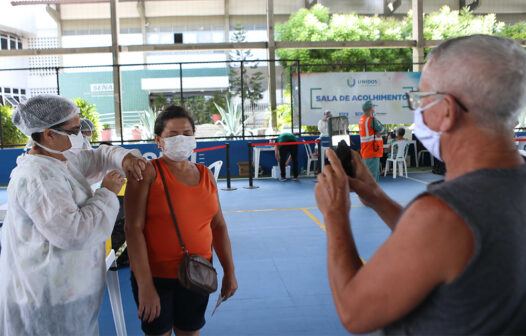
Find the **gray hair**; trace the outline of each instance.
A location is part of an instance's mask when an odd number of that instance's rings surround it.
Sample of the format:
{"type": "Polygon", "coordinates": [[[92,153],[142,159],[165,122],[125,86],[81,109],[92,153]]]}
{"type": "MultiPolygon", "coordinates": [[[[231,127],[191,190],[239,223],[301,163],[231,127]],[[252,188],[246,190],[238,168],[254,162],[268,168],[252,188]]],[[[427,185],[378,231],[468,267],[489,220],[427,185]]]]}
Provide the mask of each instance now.
{"type": "Polygon", "coordinates": [[[516,124],[519,114],[526,104],[526,51],[515,41],[502,37],[483,35],[471,35],[452,39],[444,42],[432,50],[428,57],[429,61],[430,84],[432,91],[444,91],[456,97],[461,103],[465,105],[477,124],[486,129],[511,130],[516,124]]]}

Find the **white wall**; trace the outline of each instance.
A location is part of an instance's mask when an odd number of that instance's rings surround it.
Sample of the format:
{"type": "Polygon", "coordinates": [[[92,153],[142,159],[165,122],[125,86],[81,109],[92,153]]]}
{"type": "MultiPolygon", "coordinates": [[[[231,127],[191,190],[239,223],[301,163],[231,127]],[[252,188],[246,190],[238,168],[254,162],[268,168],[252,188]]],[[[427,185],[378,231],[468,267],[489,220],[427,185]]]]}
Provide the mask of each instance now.
{"type": "Polygon", "coordinates": [[[19,31],[25,33],[24,37],[35,36],[41,37],[57,36],[57,26],[55,22],[46,11],[45,5],[19,6],[11,6],[10,1],[4,0],[0,1],[0,13],[2,13],[0,23],[2,26],[11,28],[13,32],[19,31]]]}

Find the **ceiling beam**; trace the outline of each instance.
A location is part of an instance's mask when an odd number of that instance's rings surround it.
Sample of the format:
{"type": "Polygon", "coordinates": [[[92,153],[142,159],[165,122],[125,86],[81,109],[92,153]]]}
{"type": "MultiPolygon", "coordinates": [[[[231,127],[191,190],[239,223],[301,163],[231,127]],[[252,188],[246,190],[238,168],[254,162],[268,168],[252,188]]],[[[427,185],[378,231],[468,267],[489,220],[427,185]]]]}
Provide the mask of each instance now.
{"type": "MultiPolygon", "coordinates": [[[[159,52],[182,51],[209,50],[261,49],[266,49],[268,45],[267,42],[254,42],[234,43],[210,43],[188,44],[158,44],[119,46],[119,52],[159,52]]],[[[357,48],[411,48],[416,47],[416,41],[412,40],[398,41],[388,41],[382,40],[380,41],[328,41],[306,42],[297,41],[285,42],[275,42],[276,49],[334,49],[357,48]]],[[[112,49],[110,45],[106,47],[61,48],[37,49],[0,50],[0,57],[22,57],[45,56],[55,56],[75,54],[111,53],[112,49]]],[[[438,46],[443,40],[424,40],[423,44],[426,48],[438,46]]],[[[526,39],[522,40],[515,40],[526,48],[526,39]]]]}

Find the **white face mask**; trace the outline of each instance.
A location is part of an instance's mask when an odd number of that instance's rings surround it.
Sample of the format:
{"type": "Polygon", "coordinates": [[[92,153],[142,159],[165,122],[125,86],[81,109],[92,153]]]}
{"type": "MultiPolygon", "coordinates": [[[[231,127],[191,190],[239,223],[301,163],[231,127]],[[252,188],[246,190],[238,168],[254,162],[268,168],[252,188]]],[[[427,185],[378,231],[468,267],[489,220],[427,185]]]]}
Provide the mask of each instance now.
{"type": "Polygon", "coordinates": [[[439,99],[424,107],[420,107],[414,110],[414,121],[415,125],[414,132],[415,136],[421,141],[424,146],[433,156],[442,161],[440,154],[440,139],[441,133],[432,130],[424,123],[423,116],[423,111],[439,103],[443,99],[439,99]]]}
{"type": "Polygon", "coordinates": [[[83,136],[83,142],[84,140],[83,147],[83,148],[87,149],[91,149],[92,147],[90,143],[91,136],[83,136]]]}
{"type": "Polygon", "coordinates": [[[162,138],[164,142],[164,146],[163,155],[166,155],[170,160],[177,161],[183,161],[187,159],[191,155],[196,147],[196,143],[195,136],[176,135],[178,136],[174,136],[166,138],[162,138]]]}
{"type": "Polygon", "coordinates": [[[84,140],[82,135],[79,131],[79,134],[75,135],[70,135],[63,132],[52,129],[50,129],[54,132],[68,137],[69,140],[71,145],[71,148],[67,150],[63,151],[54,150],[40,144],[40,143],[36,142],[39,146],[49,152],[56,154],[63,154],[67,152],[69,153],[78,154],[82,149],[83,143],[84,145],[84,140]]]}

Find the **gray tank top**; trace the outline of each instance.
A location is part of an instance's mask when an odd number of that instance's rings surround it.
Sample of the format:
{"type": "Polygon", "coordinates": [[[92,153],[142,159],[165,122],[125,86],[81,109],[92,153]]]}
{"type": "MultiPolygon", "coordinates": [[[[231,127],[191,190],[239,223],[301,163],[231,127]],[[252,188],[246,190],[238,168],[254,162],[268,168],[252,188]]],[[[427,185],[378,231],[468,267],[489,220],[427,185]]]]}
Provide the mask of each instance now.
{"type": "Polygon", "coordinates": [[[426,334],[442,335],[519,334],[526,335],[526,164],[516,168],[496,169],[484,169],[469,173],[451,181],[430,185],[424,194],[431,194],[442,200],[461,216],[473,232],[475,243],[475,252],[465,269],[452,283],[438,286],[419,306],[403,318],[385,328],[382,332],[389,334],[421,335],[426,334]]]}

